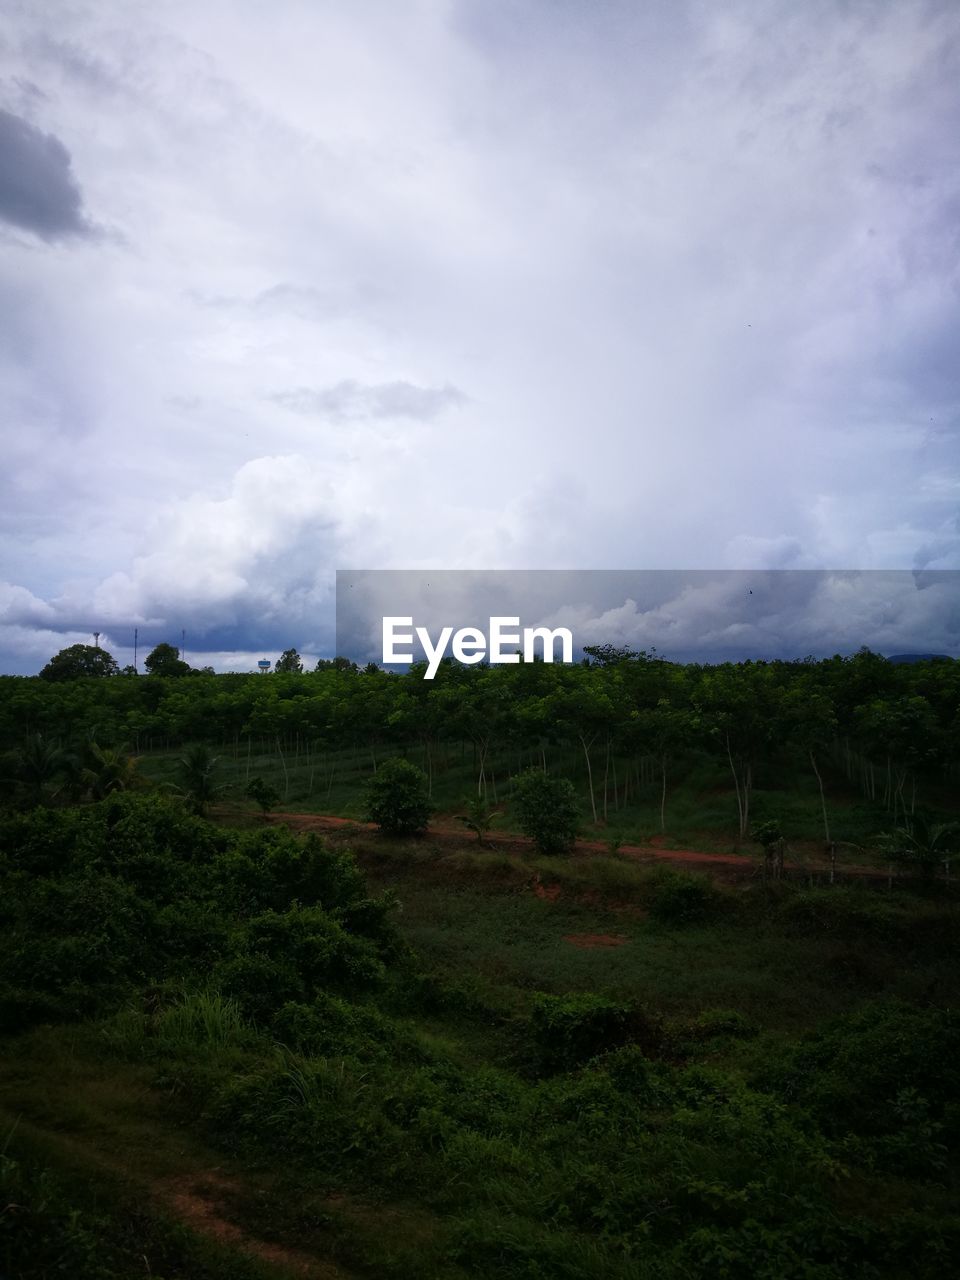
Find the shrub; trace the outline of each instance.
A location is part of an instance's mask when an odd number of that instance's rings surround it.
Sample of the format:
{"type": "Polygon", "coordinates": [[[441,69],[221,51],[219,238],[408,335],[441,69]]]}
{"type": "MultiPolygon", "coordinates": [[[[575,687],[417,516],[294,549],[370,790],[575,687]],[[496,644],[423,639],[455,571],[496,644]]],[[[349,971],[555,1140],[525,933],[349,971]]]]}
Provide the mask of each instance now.
{"type": "Polygon", "coordinates": [[[293,964],[285,960],[277,960],[263,954],[242,954],[220,964],[213,970],[213,981],[225,997],[237,1004],[243,1014],[262,1024],[268,1023],[276,1010],[288,1002],[302,999],[305,993],[303,984],[293,964]]]}
{"type": "Polygon", "coordinates": [[[636,1003],[620,1003],[592,993],[559,997],[540,993],[535,999],[532,1017],[533,1034],[540,1069],[546,1071],[570,1070],[603,1053],[632,1043],[654,1050],[660,1045],[660,1029],[636,1003]]]}
{"type": "Polygon", "coordinates": [[[667,869],[657,875],[654,881],[654,894],[649,906],[650,913],[656,919],[673,924],[695,923],[714,917],[723,902],[720,893],[708,877],[680,870],[667,869]]]}
{"type": "Polygon", "coordinates": [[[533,840],[538,852],[545,854],[558,854],[568,851],[574,844],[579,828],[580,808],[573,785],[566,779],[548,775],[537,769],[531,769],[519,775],[514,781],[512,803],[521,831],[533,840]]]}
{"type": "Polygon", "coordinates": [[[367,784],[365,792],[366,820],[374,822],[386,834],[397,836],[409,836],[425,831],[433,809],[428,794],[428,782],[425,773],[410,762],[400,758],[385,761],[367,784]]]}
{"type": "Polygon", "coordinates": [[[249,781],[244,794],[259,806],[264,817],[280,802],[281,797],[279,791],[258,775],[249,781]]]}
{"type": "Polygon", "coordinates": [[[348,984],[352,987],[375,985],[381,981],[384,971],[373,945],[367,940],[352,936],[330,915],[318,907],[302,907],[296,904],[285,913],[268,912],[249,921],[244,929],[244,940],[250,951],[293,966],[309,990],[330,983],[348,984]]]}

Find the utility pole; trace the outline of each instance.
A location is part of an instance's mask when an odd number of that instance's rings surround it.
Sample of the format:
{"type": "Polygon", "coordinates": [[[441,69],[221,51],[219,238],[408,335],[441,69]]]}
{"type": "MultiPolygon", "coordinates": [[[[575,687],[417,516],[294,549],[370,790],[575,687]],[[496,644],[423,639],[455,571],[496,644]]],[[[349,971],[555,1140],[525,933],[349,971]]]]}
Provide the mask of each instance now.
{"type": "Polygon", "coordinates": [[[180,660],[185,662],[185,629],[182,629],[181,635],[181,639],[180,660]]]}
{"type": "Polygon", "coordinates": [[[137,661],[138,639],[138,628],[135,628],[134,639],[134,667],[135,671],[138,671],[137,661]]]}

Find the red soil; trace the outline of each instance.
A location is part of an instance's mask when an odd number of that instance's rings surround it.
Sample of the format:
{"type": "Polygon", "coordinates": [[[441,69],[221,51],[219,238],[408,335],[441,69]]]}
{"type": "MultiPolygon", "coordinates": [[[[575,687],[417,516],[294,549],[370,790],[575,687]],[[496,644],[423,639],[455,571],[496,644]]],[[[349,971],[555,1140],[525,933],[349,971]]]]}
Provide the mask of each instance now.
{"type": "Polygon", "coordinates": [[[627,940],[623,935],[588,934],[581,934],[579,935],[564,935],[563,940],[578,948],[585,949],[618,947],[624,944],[627,940]]]}
{"type": "MultiPolygon", "coordinates": [[[[735,872],[752,873],[758,869],[758,861],[746,855],[672,849],[659,847],[665,836],[653,836],[647,845],[620,845],[618,851],[619,855],[641,862],[663,862],[731,874],[735,872]]],[[[270,815],[269,821],[287,825],[297,832],[340,832],[376,833],[376,825],[329,815],[286,813],[270,815]]],[[[482,847],[515,854],[533,853],[533,841],[523,836],[488,833],[482,847]]],[[[441,825],[432,827],[417,839],[431,843],[465,845],[463,828],[441,825]]],[[[574,855],[610,855],[609,843],[599,840],[577,840],[573,850],[574,855]]],[[[837,869],[840,875],[881,879],[886,878],[886,873],[872,868],[848,865],[837,869]]],[[[828,864],[811,862],[801,868],[788,865],[785,869],[825,874],[829,869],[828,864]]]]}

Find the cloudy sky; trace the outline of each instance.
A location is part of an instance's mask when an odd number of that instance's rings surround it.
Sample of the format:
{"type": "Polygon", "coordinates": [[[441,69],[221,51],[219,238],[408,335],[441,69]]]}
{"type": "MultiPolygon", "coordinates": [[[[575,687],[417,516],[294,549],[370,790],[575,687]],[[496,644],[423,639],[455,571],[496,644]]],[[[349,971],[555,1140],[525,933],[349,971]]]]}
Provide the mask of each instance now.
{"type": "Polygon", "coordinates": [[[0,470],[0,671],[34,673],[57,649],[97,632],[118,658],[185,632],[188,661],[240,670],[291,645],[312,656],[332,651],[336,568],[960,568],[960,8],[949,0],[424,0],[43,0],[0,0],[0,370],[5,463],[0,470]]]}

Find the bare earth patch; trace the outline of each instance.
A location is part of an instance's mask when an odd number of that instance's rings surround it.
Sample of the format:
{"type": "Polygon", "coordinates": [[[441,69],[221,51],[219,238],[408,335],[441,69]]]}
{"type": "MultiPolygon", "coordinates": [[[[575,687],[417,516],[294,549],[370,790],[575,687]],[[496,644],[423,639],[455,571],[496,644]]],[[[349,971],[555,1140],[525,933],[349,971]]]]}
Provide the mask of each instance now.
{"type": "Polygon", "coordinates": [[[222,1197],[238,1190],[238,1186],[214,1170],[167,1179],[158,1183],[156,1189],[161,1200],[190,1228],[223,1244],[233,1245],[266,1262],[278,1265],[293,1274],[312,1280],[334,1280],[344,1274],[331,1264],[321,1262],[303,1252],[257,1238],[224,1216],[222,1197]]]}
{"type": "Polygon", "coordinates": [[[565,935],[562,940],[582,949],[605,948],[618,947],[629,940],[623,935],[600,934],[580,934],[576,935],[565,935]]]}

